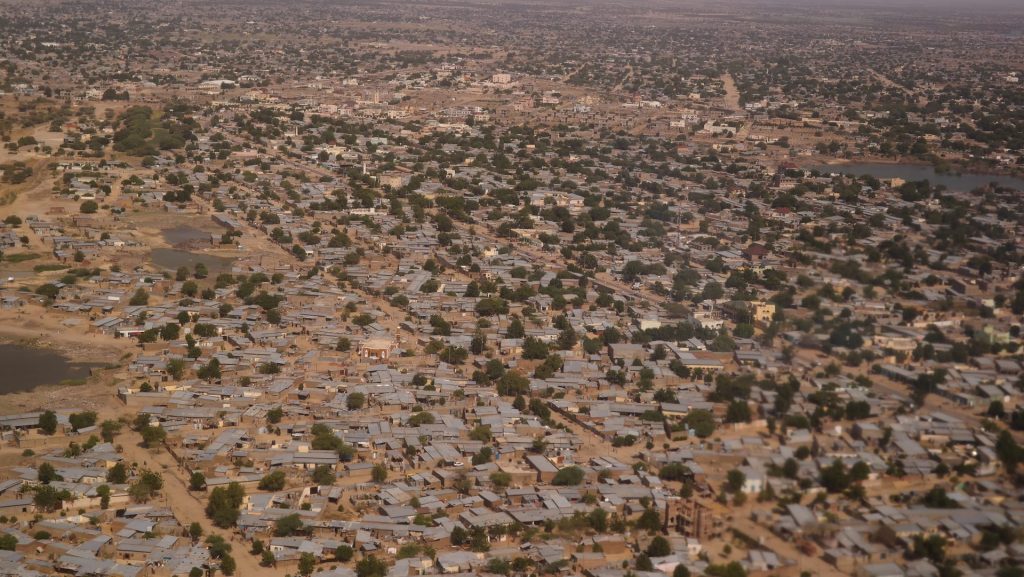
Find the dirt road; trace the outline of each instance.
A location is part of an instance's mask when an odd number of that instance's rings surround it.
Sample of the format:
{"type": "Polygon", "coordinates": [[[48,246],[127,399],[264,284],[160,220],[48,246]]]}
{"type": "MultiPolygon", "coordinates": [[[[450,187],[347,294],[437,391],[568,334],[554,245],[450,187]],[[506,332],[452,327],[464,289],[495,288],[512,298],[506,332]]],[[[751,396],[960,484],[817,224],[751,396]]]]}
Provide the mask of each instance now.
{"type": "Polygon", "coordinates": [[[189,492],[184,481],[190,473],[179,466],[166,451],[152,451],[141,447],[141,436],[135,432],[126,430],[116,441],[122,445],[124,458],[130,463],[136,463],[161,474],[164,481],[162,494],[157,503],[169,508],[177,520],[183,527],[187,527],[193,522],[198,522],[202,528],[204,536],[219,535],[233,545],[232,556],[237,562],[236,575],[247,577],[279,577],[284,571],[270,567],[261,567],[257,558],[249,553],[249,546],[232,531],[226,531],[216,527],[205,515],[205,501],[199,499],[199,494],[189,492]]]}
{"type": "Polygon", "coordinates": [[[740,94],[733,78],[731,74],[727,73],[722,75],[720,79],[723,83],[723,87],[726,93],[724,97],[724,102],[726,107],[736,112],[742,112],[743,110],[740,104],[740,94]]]}

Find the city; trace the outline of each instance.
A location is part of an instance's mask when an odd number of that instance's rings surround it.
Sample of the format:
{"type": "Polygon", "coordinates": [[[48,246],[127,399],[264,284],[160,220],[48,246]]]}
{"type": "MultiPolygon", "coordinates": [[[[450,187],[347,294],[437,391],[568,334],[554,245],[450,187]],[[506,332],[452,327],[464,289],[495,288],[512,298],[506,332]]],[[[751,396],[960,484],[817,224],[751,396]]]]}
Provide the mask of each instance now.
{"type": "Polygon", "coordinates": [[[972,10],[945,6],[673,1],[431,2],[0,1],[0,576],[161,577],[245,576],[390,577],[441,575],[671,577],[1024,577],[1024,243],[1024,5],[972,10]]]}

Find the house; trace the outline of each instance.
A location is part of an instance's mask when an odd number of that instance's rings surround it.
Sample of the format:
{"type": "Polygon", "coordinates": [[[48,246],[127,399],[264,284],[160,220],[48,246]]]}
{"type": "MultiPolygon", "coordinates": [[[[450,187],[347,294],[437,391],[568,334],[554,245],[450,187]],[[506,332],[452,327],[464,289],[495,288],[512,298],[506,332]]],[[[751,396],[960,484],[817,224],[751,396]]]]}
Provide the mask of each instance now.
{"type": "Polygon", "coordinates": [[[388,336],[386,337],[372,337],[365,340],[359,347],[359,354],[360,358],[381,361],[385,361],[389,359],[398,346],[392,337],[388,336]]]}
{"type": "Polygon", "coordinates": [[[537,471],[537,481],[547,483],[554,479],[559,469],[545,457],[541,455],[529,455],[525,457],[528,464],[537,471]]]}
{"type": "Polygon", "coordinates": [[[899,566],[894,563],[882,563],[863,565],[858,568],[857,573],[857,577],[904,577],[905,573],[899,566]]]}
{"type": "Polygon", "coordinates": [[[753,322],[766,325],[771,323],[775,317],[776,308],[774,303],[772,303],[761,301],[752,301],[750,303],[753,322]]]}
{"type": "Polygon", "coordinates": [[[746,259],[752,262],[759,262],[764,260],[768,255],[770,251],[763,245],[759,243],[752,243],[743,250],[743,254],[746,259]]]}
{"type": "Polygon", "coordinates": [[[612,360],[630,362],[637,359],[643,360],[648,356],[642,345],[626,343],[617,343],[608,346],[612,360]]]}

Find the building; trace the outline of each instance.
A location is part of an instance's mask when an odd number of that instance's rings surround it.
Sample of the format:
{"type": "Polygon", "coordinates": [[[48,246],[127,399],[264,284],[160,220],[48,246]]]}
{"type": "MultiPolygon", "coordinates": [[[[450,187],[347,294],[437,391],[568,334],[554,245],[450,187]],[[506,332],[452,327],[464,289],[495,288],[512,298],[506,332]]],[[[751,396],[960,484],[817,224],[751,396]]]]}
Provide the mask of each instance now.
{"type": "Polygon", "coordinates": [[[362,343],[359,348],[359,357],[365,359],[371,359],[379,361],[385,361],[389,359],[394,351],[396,350],[397,346],[393,338],[389,337],[371,337],[362,343]]]}
{"type": "Polygon", "coordinates": [[[673,499],[666,501],[665,520],[665,529],[673,529],[687,537],[695,538],[703,542],[714,534],[715,521],[710,509],[696,500],[692,499],[673,499]]]}

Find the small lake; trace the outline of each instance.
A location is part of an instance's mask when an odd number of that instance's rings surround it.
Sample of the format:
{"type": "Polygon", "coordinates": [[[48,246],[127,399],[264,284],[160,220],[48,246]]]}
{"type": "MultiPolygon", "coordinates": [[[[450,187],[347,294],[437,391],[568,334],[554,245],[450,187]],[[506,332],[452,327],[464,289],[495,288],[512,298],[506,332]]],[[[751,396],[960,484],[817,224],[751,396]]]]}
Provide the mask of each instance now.
{"type": "Polygon", "coordinates": [[[230,272],[234,258],[224,257],[175,249],[157,248],[152,251],[150,257],[152,262],[159,267],[171,270],[175,270],[183,266],[193,269],[196,264],[203,263],[211,274],[215,275],[219,273],[230,272]]]}
{"type": "Polygon", "coordinates": [[[161,230],[162,235],[168,244],[175,245],[197,241],[209,241],[213,233],[186,225],[181,225],[175,227],[161,230]]]}
{"type": "Polygon", "coordinates": [[[22,345],[0,343],[0,385],[0,395],[8,393],[28,391],[38,386],[59,384],[64,381],[84,379],[89,376],[91,368],[104,366],[100,363],[74,362],[55,350],[31,347],[22,345]]]}
{"type": "Polygon", "coordinates": [[[832,173],[851,174],[857,176],[870,175],[880,180],[898,178],[908,181],[916,181],[927,180],[934,185],[940,184],[955,192],[968,192],[974,189],[994,182],[1024,192],[1024,178],[1019,178],[997,175],[974,174],[937,173],[931,165],[874,163],[848,163],[850,164],[818,165],[809,167],[810,170],[817,170],[823,173],[832,173]]]}

